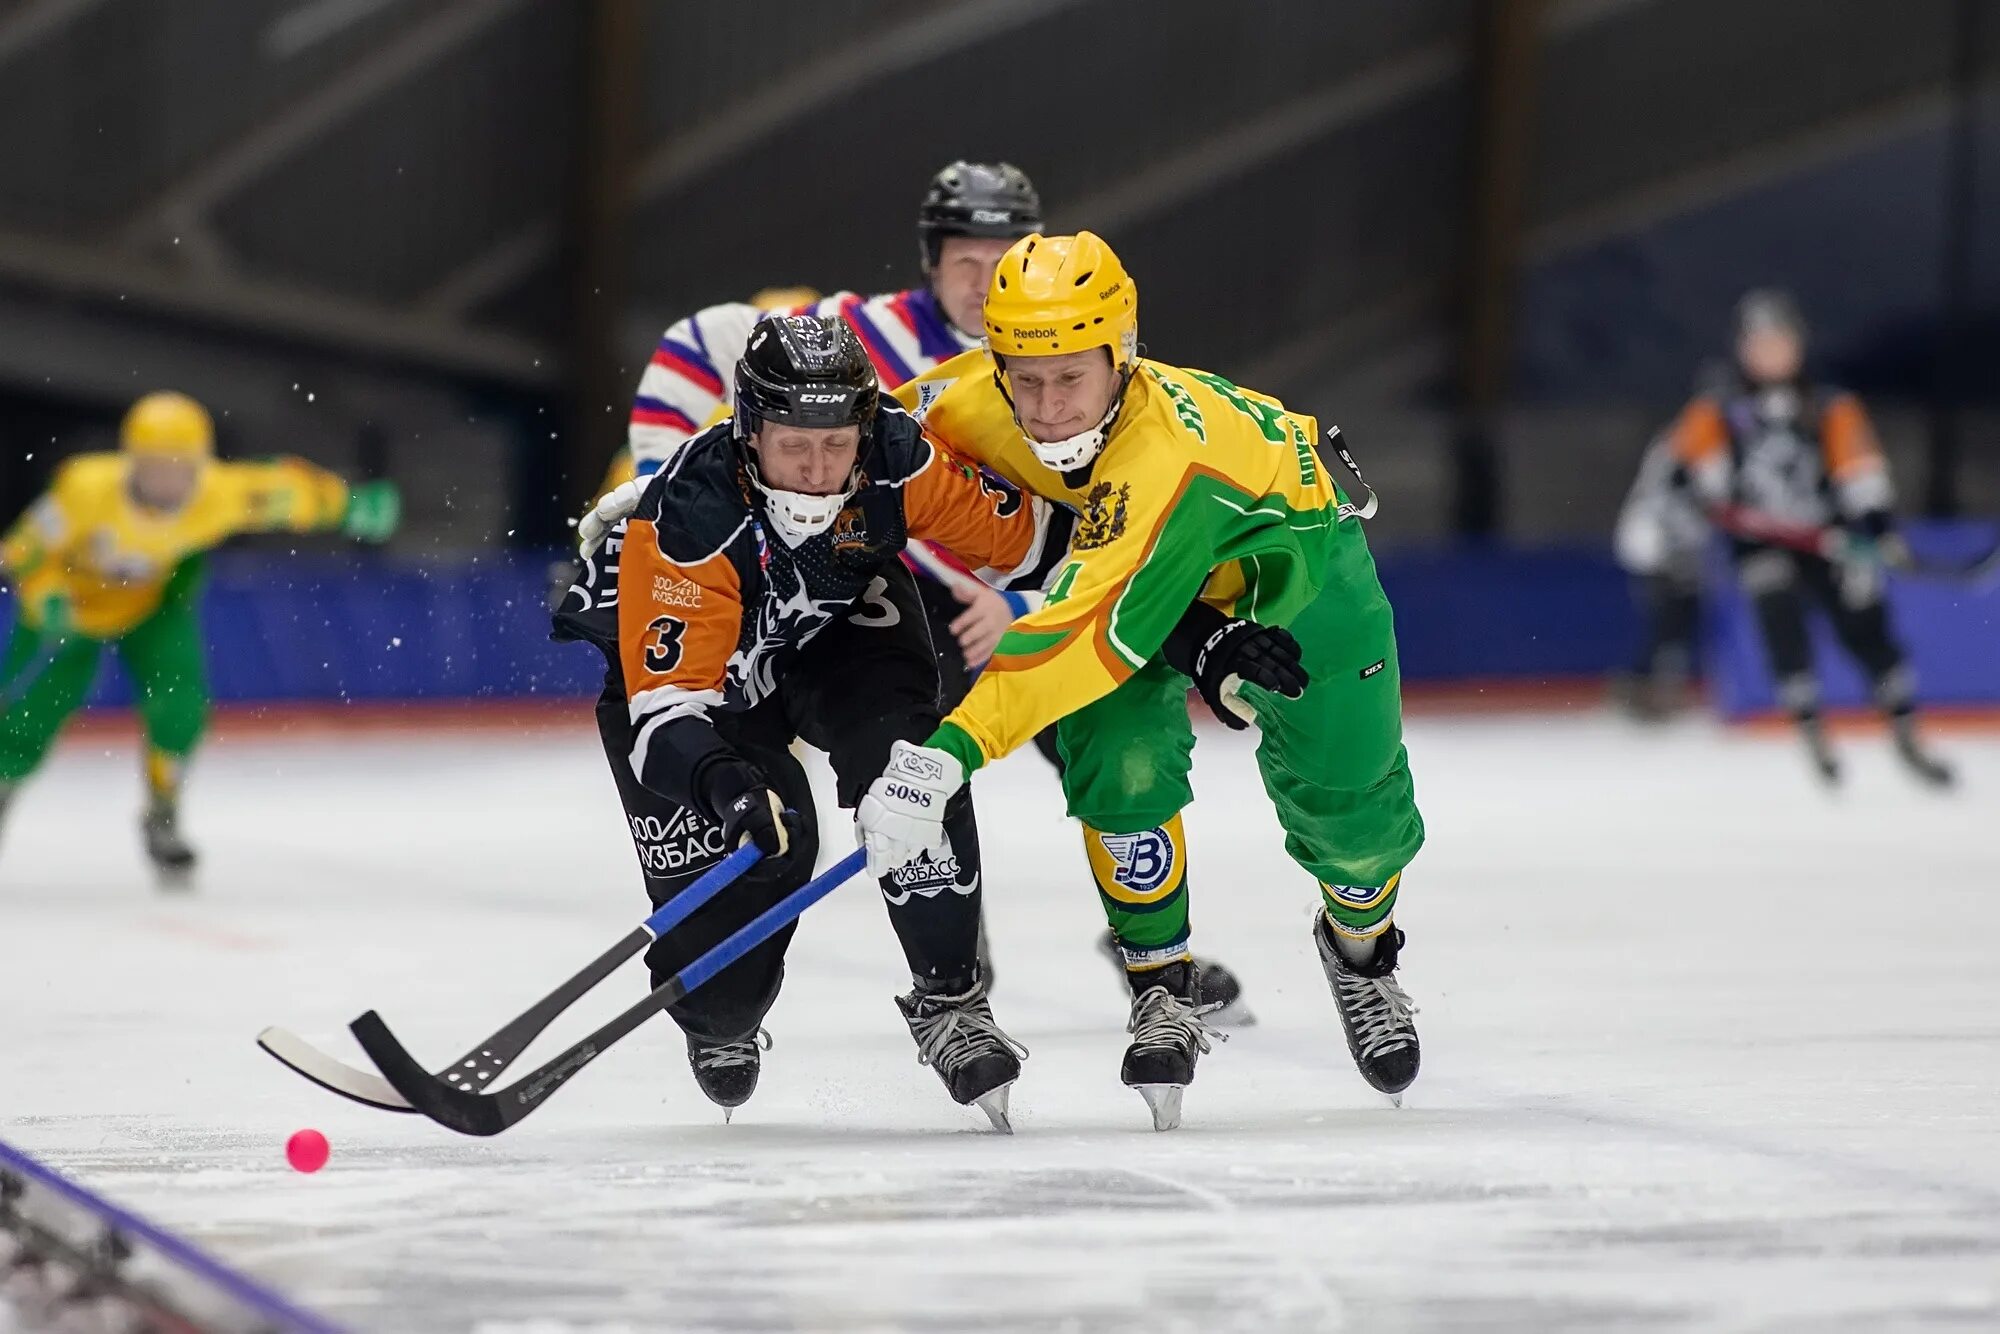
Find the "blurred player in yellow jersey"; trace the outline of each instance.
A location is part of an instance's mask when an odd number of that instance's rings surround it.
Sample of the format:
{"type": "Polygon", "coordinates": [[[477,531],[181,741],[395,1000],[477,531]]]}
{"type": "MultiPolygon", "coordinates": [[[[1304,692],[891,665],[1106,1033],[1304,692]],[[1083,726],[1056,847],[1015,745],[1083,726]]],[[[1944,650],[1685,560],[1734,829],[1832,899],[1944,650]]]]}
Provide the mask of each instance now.
{"type": "Polygon", "coordinates": [[[215,460],[212,419],[199,402],[179,393],[161,392],[140,398],[123,420],[119,451],[78,455],[64,463],[49,491],[7,533],[0,557],[18,600],[13,631],[0,662],[0,816],[19,784],[37,769],[66,720],[84,700],[106,645],[115,646],[134,687],[146,741],[145,773],[148,798],[142,829],[148,857],[165,873],[185,873],[196,858],[177,828],[183,766],[205,730],[209,705],[197,608],[206,552],[240,532],[336,530],[362,541],[384,541],[396,528],[401,502],[392,482],[349,484],[331,473],[296,459],[244,462],[215,460]]]}

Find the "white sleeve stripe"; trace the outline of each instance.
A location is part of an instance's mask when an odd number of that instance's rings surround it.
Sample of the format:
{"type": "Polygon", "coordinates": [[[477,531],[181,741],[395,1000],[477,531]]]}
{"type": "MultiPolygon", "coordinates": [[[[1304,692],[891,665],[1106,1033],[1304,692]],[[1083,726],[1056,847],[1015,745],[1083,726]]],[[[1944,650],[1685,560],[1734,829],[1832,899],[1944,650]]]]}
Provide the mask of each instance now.
{"type": "Polygon", "coordinates": [[[675,717],[693,715],[706,716],[707,707],[721,705],[726,701],[723,692],[716,690],[690,690],[681,686],[666,685],[643,691],[631,697],[628,707],[630,721],[636,726],[649,717],[646,728],[675,717]]]}

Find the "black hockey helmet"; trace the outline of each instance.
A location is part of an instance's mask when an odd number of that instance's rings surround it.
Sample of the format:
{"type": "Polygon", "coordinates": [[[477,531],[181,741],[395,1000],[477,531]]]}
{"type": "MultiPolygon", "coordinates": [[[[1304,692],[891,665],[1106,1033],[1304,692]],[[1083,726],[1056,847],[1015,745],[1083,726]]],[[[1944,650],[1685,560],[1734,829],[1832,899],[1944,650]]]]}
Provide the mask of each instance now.
{"type": "Polygon", "coordinates": [[[944,239],[950,236],[992,237],[1012,240],[1043,230],[1043,219],[1038,193],[1026,174],[1009,163],[980,163],[958,160],[943,168],[933,177],[919,211],[918,226],[922,271],[928,275],[938,262],[944,239]]]}
{"type": "Polygon", "coordinates": [[[876,372],[852,327],[841,317],[795,315],[770,317],[757,324],[735,370],[735,430],[740,440],[748,441],[764,421],[816,428],[860,426],[865,443],[871,432],[880,401],[876,372]]]}

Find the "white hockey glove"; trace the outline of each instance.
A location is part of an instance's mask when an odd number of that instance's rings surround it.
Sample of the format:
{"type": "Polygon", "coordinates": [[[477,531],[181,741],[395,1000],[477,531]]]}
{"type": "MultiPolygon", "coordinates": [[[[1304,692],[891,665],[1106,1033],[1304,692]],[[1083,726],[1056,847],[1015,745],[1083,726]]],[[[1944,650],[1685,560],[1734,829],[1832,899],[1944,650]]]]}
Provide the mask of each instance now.
{"type": "Polygon", "coordinates": [[[899,740],[894,743],[888,765],[860,801],[856,816],[857,832],[866,851],[869,874],[880,877],[912,861],[926,851],[942,855],[948,842],[944,827],[945,805],[965,782],[961,763],[947,752],[899,740]]]}
{"type": "Polygon", "coordinates": [[[608,492],[598,500],[595,506],[578,521],[579,553],[586,560],[594,555],[614,528],[636,511],[652,476],[644,475],[624,483],[608,492]]]}

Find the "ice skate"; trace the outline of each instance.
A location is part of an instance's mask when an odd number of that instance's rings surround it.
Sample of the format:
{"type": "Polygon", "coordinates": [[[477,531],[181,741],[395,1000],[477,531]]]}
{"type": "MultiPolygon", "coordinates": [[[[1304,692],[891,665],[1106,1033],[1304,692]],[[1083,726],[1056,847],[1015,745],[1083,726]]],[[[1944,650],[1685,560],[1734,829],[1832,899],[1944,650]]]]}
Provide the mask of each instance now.
{"type": "Polygon", "coordinates": [[[1955,772],[1950,765],[1927,750],[1917,736],[1914,715],[1904,714],[1891,719],[1894,745],[1899,758],[1915,777],[1929,786],[1940,788],[1951,787],[1955,782],[1955,772]]]}
{"type": "Polygon", "coordinates": [[[150,801],[142,822],[142,831],[146,854],[158,873],[164,888],[184,888],[197,862],[197,855],[179,832],[177,803],[170,799],[156,797],[150,801]]]}
{"type": "MultiPolygon", "coordinates": [[[[1233,971],[1216,961],[1196,958],[1196,1006],[1206,1025],[1213,1028],[1250,1027],[1258,1021],[1243,998],[1243,987],[1233,971]]],[[[1114,933],[1107,929],[1099,938],[1099,949],[1116,967],[1122,979],[1126,974],[1125,961],[1114,933]]]]}
{"type": "Polygon", "coordinates": [[[920,981],[909,995],[895,999],[917,1046],[919,1063],[934,1068],[953,1100],[963,1106],[976,1106],[985,1113],[996,1130],[1012,1134],[1008,1105],[1010,1091],[1029,1050],[1001,1030],[992,1014],[983,979],[956,993],[920,981]]]}
{"type": "Polygon", "coordinates": [[[710,1043],[691,1035],[687,1036],[688,1058],[697,1083],[708,1098],[723,1109],[725,1124],[730,1123],[735,1108],[745,1103],[755,1091],[761,1071],[761,1054],[772,1046],[769,1032],[760,1028],[745,1037],[730,1042],[710,1043]]]}
{"type": "Polygon", "coordinates": [[[1196,1000],[1197,972],[1195,964],[1186,961],[1126,976],[1135,994],[1126,1030],[1134,1036],[1123,1057],[1120,1080],[1138,1091],[1147,1103],[1156,1132],[1179,1127],[1183,1091],[1193,1080],[1198,1056],[1211,1050],[1210,1038],[1226,1035],[1209,1033],[1196,1000]]]}
{"type": "Polygon", "coordinates": [[[1413,1019],[1417,1008],[1393,978],[1404,934],[1393,925],[1373,940],[1374,951],[1366,963],[1354,964],[1335,942],[1325,912],[1315,909],[1314,942],[1337,1006],[1352,1058],[1364,1079],[1400,1107],[1404,1090],[1415,1080],[1420,1064],[1420,1047],[1413,1019]]]}
{"type": "Polygon", "coordinates": [[[1801,737],[1804,741],[1815,773],[1822,783],[1830,787],[1839,785],[1842,775],[1841,765],[1833,751],[1821,721],[1816,715],[1799,719],[1798,724],[1801,737]]]}

